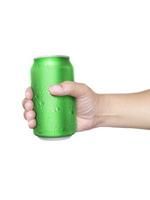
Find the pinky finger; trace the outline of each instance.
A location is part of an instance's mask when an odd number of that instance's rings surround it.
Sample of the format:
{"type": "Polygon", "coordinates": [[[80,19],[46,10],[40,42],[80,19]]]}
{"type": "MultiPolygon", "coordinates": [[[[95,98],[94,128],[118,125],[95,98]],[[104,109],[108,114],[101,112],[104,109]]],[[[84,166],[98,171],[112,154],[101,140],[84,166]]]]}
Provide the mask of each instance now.
{"type": "Polygon", "coordinates": [[[35,119],[33,119],[29,121],[28,122],[29,129],[30,127],[31,129],[35,128],[36,124],[36,120],[35,119]]]}

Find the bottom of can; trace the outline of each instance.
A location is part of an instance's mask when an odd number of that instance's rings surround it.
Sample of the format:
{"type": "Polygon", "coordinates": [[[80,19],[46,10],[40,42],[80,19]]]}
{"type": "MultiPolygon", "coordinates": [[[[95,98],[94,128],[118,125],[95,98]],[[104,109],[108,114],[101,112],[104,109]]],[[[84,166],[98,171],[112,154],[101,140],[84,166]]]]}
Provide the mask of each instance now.
{"type": "Polygon", "coordinates": [[[61,132],[57,132],[43,131],[41,132],[34,129],[33,131],[36,136],[46,138],[59,138],[72,136],[75,132],[75,130],[71,130],[67,132],[65,132],[67,131],[63,132],[59,133],[61,132]]]}

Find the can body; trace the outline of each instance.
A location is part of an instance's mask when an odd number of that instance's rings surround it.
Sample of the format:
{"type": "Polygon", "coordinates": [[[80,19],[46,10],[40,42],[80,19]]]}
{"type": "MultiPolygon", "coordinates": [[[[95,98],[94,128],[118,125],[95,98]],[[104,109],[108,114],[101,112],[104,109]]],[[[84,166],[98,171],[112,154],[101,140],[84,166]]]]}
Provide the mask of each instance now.
{"type": "Polygon", "coordinates": [[[43,57],[34,59],[33,65],[31,69],[31,85],[33,92],[33,98],[34,108],[36,115],[36,126],[34,129],[34,134],[41,137],[63,137],[72,135],[76,130],[76,105],[75,98],[70,96],[54,96],[50,94],[48,90],[50,86],[60,83],[67,80],[74,81],[74,76],[73,67],[69,60],[69,57],[63,56],[54,56],[50,57],[43,57]]]}

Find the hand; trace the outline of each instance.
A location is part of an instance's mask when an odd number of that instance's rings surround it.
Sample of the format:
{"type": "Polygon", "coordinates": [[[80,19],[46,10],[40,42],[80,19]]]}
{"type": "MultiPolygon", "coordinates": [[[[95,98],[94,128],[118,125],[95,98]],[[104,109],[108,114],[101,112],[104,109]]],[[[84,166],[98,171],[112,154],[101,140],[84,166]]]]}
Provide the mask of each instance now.
{"type": "MultiPolygon", "coordinates": [[[[75,97],[77,102],[77,131],[81,131],[89,129],[96,127],[97,117],[97,113],[99,101],[99,95],[95,93],[87,86],[85,84],[68,81],[65,81],[59,85],[55,85],[49,88],[49,92],[53,95],[58,96],[62,96],[69,95],[75,97]]],[[[34,107],[32,99],[33,95],[32,90],[29,86],[26,91],[25,93],[25,97],[23,101],[23,106],[25,110],[24,112],[24,116],[27,121],[30,128],[34,128],[36,125],[36,115],[33,109],[34,107]]]]}

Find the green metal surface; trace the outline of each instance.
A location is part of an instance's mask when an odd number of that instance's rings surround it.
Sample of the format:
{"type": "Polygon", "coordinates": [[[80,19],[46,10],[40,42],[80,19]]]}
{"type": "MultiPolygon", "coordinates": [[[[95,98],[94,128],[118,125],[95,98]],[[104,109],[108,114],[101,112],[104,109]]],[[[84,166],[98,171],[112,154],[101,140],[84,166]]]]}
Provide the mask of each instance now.
{"type": "Polygon", "coordinates": [[[73,67],[69,60],[69,57],[65,56],[54,56],[50,57],[46,57],[36,58],[35,57],[33,65],[31,69],[31,86],[33,91],[33,95],[34,109],[36,113],[36,126],[33,133],[40,137],[63,137],[73,135],[76,131],[76,105],[75,98],[70,96],[52,96],[48,90],[49,86],[55,85],[67,80],[74,81],[73,67]]]}

